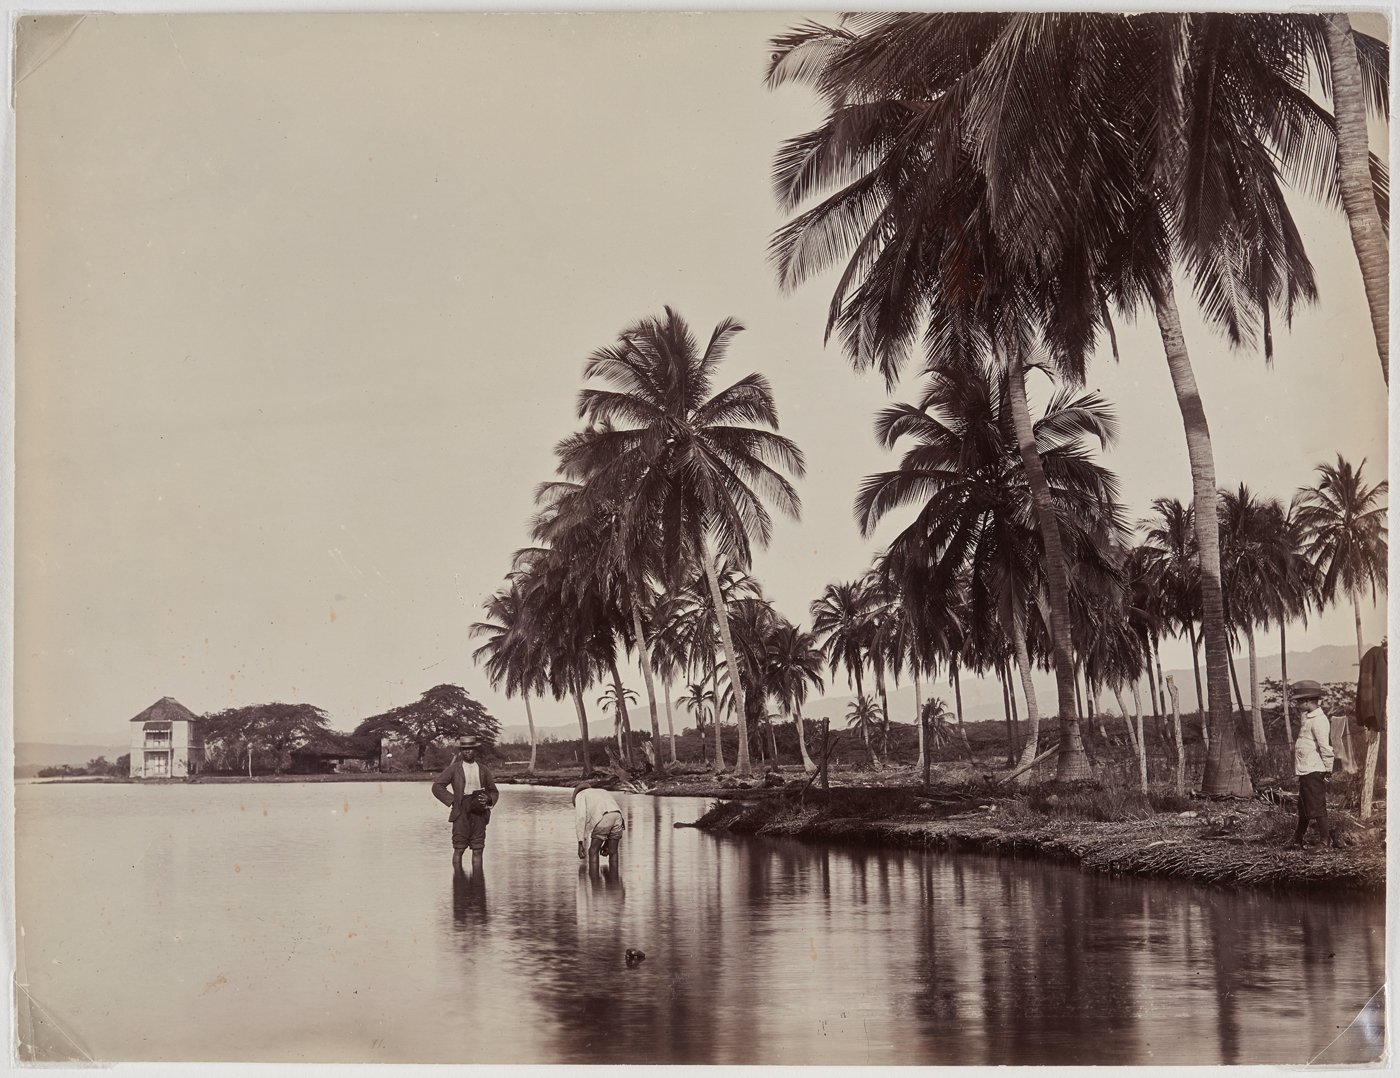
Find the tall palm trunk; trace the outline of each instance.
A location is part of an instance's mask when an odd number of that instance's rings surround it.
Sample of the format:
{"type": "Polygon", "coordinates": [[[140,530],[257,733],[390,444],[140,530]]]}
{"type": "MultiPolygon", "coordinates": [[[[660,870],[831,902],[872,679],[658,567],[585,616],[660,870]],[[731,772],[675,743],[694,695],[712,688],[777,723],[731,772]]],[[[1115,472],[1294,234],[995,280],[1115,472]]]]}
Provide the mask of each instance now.
{"type": "Polygon", "coordinates": [[[1364,657],[1364,647],[1359,592],[1352,595],[1354,609],[1356,644],[1357,642],[1358,664],[1364,657]]]}
{"type": "Polygon", "coordinates": [[[733,693],[738,733],[737,759],[735,773],[741,777],[748,777],[750,773],[746,703],[744,688],[731,635],[727,611],[722,596],[714,560],[707,543],[702,536],[699,546],[727,664],[733,693]]]}
{"type": "MultiPolygon", "coordinates": [[[[1051,639],[1057,688],[1060,738],[1056,777],[1059,782],[1091,778],[1091,770],[1082,743],[1075,700],[1068,575],[1057,515],[1036,443],[1025,392],[1025,370],[1019,342],[1013,342],[1008,351],[1011,367],[1009,380],[1011,410],[1019,448],[1043,545],[1048,597],[1051,611],[1051,639]]],[[[1038,744],[1038,729],[1033,729],[1027,746],[1038,744]]],[[[1022,764],[1034,758],[1023,755],[1022,764]]]]}
{"type": "Polygon", "coordinates": [[[615,660],[610,660],[611,673],[616,695],[615,706],[615,732],[619,751],[624,761],[630,766],[632,762],[632,751],[629,716],[625,698],[625,692],[615,660]]]}
{"type": "Polygon", "coordinates": [[[522,693],[525,706],[530,743],[530,758],[527,772],[532,773],[536,770],[537,754],[537,742],[528,690],[522,693]]]}
{"type": "Polygon", "coordinates": [[[1205,410],[1195,381],[1170,280],[1166,281],[1154,309],[1184,428],[1193,481],[1193,501],[1202,604],[1202,629],[1205,640],[1210,723],[1215,733],[1208,754],[1203,789],[1207,795],[1249,797],[1254,790],[1241,755],[1229,705],[1228,642],[1224,618],[1218,526],[1218,492],[1210,435],[1205,410]]]}
{"type": "Polygon", "coordinates": [[[1291,744],[1294,739],[1292,731],[1290,713],[1291,691],[1288,679],[1287,668],[1286,615],[1280,612],[1279,624],[1280,628],[1282,712],[1287,744],[1291,744]]]}
{"type": "Polygon", "coordinates": [[[590,754],[588,725],[583,697],[577,683],[573,683],[570,688],[575,703],[580,730],[581,746],[580,752],[583,776],[587,778],[592,772],[590,754]]]}
{"type": "Polygon", "coordinates": [[[1362,80],[1350,20],[1344,12],[1322,14],[1331,78],[1336,130],[1336,170],[1341,194],[1362,276],[1383,376],[1388,386],[1388,242],[1375,200],[1369,161],[1369,147],[1362,80]]]}
{"type": "Polygon", "coordinates": [[[1157,682],[1154,676],[1151,652],[1151,645],[1150,636],[1146,640],[1146,655],[1144,666],[1148,682],[1149,697],[1154,719],[1158,728],[1162,730],[1162,715],[1157,702],[1157,682]]]}
{"type": "Polygon", "coordinates": [[[972,756],[965,729],[963,717],[963,708],[960,687],[959,669],[957,659],[953,658],[950,662],[951,670],[951,679],[954,691],[956,716],[961,738],[970,758],[972,756]]]}
{"type": "Polygon", "coordinates": [[[1013,732],[1009,678],[1004,663],[998,662],[996,666],[998,678],[1002,687],[1007,745],[1006,766],[1011,767],[1015,764],[1014,737],[1013,732]]]}
{"type": "Polygon", "coordinates": [[[1146,745],[1143,721],[1143,711],[1140,697],[1139,682],[1135,679],[1131,686],[1131,690],[1134,706],[1134,719],[1136,727],[1136,737],[1138,748],[1138,754],[1141,791],[1145,794],[1148,790],[1148,779],[1146,745]]]}
{"type": "Polygon", "coordinates": [[[1237,668],[1233,651],[1232,649],[1229,653],[1229,670],[1230,676],[1234,689],[1235,699],[1238,711],[1243,714],[1246,711],[1237,672],[1237,668]]]}
{"type": "Polygon", "coordinates": [[[1126,706],[1122,693],[1121,685],[1116,684],[1111,688],[1120,713],[1127,731],[1129,744],[1132,746],[1135,759],[1138,752],[1138,742],[1132,719],[1126,706]]]}
{"type": "MultiPolygon", "coordinates": [[[[1020,618],[1012,616],[1011,633],[1026,706],[1029,729],[1017,766],[1026,766],[1038,756],[1039,729],[1040,725],[1038,707],[1032,677],[1032,670],[1023,625],[1020,618]]],[[[1031,771],[1025,771],[1020,779],[1024,782],[1032,781],[1031,771]]]]}
{"type": "Polygon", "coordinates": [[[632,614],[633,626],[640,664],[649,706],[654,757],[659,770],[661,760],[661,740],[658,710],[649,650],[649,644],[644,629],[639,606],[634,595],[630,604],[632,614]]]}
{"type": "Polygon", "coordinates": [[[801,712],[801,706],[799,702],[794,709],[794,721],[796,729],[797,741],[801,756],[802,765],[806,773],[811,774],[817,769],[810,756],[805,742],[804,721],[801,712]]]}
{"type": "Polygon", "coordinates": [[[1170,714],[1168,710],[1166,685],[1161,664],[1160,651],[1160,638],[1159,633],[1154,631],[1150,638],[1156,669],[1157,679],[1157,688],[1162,713],[1164,717],[1170,714]]]}
{"type": "Polygon", "coordinates": [[[888,708],[888,701],[885,682],[882,667],[877,667],[875,671],[877,679],[877,686],[881,701],[881,719],[880,724],[882,747],[882,752],[888,753],[888,739],[890,718],[888,708]]]}
{"type": "Polygon", "coordinates": [[[663,693],[667,719],[667,731],[668,735],[670,763],[674,765],[678,762],[676,748],[676,740],[674,728],[672,703],[670,693],[670,681],[668,677],[663,679],[663,693]]]}
{"type": "Polygon", "coordinates": [[[1248,655],[1249,677],[1251,692],[1250,703],[1252,735],[1255,746],[1262,749],[1266,744],[1266,740],[1260,701],[1256,645],[1252,624],[1246,624],[1246,636],[1248,655]]]}
{"type": "Polygon", "coordinates": [[[916,770],[921,772],[924,766],[927,747],[925,743],[925,725],[923,720],[920,682],[916,668],[911,662],[911,672],[915,694],[916,710],[916,726],[918,733],[918,757],[916,763],[916,770]]]}
{"type": "Polygon", "coordinates": [[[1204,716],[1206,711],[1199,666],[1199,641],[1195,629],[1194,622],[1188,619],[1186,625],[1192,657],[1194,681],[1197,700],[1197,714],[1204,716]]]}
{"type": "Polygon", "coordinates": [[[713,704],[712,721],[712,730],[714,741],[714,752],[713,757],[714,767],[717,774],[726,770],[727,766],[724,758],[721,731],[718,685],[717,663],[712,651],[711,659],[712,700],[713,704]]]}
{"type": "Polygon", "coordinates": [[[1186,623],[1192,652],[1193,670],[1197,700],[1197,714],[1201,721],[1201,728],[1203,745],[1208,755],[1211,745],[1209,716],[1202,693],[1202,685],[1199,664],[1199,647],[1200,641],[1195,631],[1193,623],[1189,619],[1186,623]]]}

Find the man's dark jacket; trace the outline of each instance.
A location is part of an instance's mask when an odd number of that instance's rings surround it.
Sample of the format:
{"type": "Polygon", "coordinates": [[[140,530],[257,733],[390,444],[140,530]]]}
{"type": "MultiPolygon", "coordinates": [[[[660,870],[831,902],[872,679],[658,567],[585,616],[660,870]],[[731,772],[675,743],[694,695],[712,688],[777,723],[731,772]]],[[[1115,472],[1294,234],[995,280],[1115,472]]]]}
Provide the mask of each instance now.
{"type": "MultiPolygon", "coordinates": [[[[450,806],[449,822],[455,822],[465,810],[466,783],[463,764],[460,755],[456,755],[446,768],[438,775],[432,786],[432,793],[442,803],[450,806]]],[[[481,787],[487,793],[490,806],[494,806],[499,796],[497,787],[488,769],[484,763],[477,760],[476,764],[480,771],[481,787]]],[[[486,817],[489,824],[490,811],[488,806],[486,817]]]]}

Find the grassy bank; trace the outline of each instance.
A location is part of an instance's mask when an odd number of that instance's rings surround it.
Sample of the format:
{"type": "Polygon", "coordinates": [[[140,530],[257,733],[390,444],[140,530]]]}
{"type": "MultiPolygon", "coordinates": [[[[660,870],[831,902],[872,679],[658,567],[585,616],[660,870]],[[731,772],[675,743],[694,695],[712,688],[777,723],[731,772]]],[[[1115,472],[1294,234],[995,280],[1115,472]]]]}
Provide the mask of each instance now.
{"type": "Polygon", "coordinates": [[[709,831],[792,837],[804,840],[1036,856],[1077,864],[1087,870],[1126,875],[1168,877],[1213,884],[1385,893],[1384,820],[1364,828],[1342,809],[1332,813],[1333,824],[1349,845],[1341,849],[1310,847],[1302,852],[1287,846],[1297,819],[1289,806],[1265,798],[1241,802],[1213,802],[1186,798],[1173,792],[1041,786],[996,794],[967,784],[936,787],[925,797],[912,788],[810,790],[803,799],[784,791],[758,800],[718,802],[694,824],[709,831]]]}

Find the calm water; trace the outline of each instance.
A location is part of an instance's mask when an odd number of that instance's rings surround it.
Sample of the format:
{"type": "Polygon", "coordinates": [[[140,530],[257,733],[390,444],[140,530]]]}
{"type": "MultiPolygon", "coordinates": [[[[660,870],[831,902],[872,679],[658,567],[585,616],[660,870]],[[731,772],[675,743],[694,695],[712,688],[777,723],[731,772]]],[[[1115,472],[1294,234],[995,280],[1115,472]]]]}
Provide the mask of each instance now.
{"type": "Polygon", "coordinates": [[[1383,909],[1381,902],[1226,893],[1170,883],[1112,880],[1041,862],[898,852],[859,852],[672,830],[704,809],[700,800],[626,798],[628,826],[619,869],[592,880],[578,865],[568,791],[503,787],[481,876],[453,879],[445,814],[423,783],[174,786],[21,785],[16,789],[19,978],[40,1059],[305,1061],[1063,1064],[1333,1062],[1376,1059],[1382,1049],[1383,909]],[[640,968],[624,967],[626,948],[647,952],[640,968]]]}

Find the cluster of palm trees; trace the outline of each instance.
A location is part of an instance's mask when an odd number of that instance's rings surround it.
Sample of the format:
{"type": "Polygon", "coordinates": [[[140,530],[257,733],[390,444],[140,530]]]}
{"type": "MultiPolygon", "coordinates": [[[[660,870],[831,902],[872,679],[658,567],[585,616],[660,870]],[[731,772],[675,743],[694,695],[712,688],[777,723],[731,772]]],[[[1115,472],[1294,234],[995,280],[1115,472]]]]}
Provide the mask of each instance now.
{"type": "MultiPolygon", "coordinates": [[[[878,368],[893,389],[915,348],[931,380],[987,382],[1005,405],[1031,505],[1024,518],[989,510],[972,526],[929,508],[897,552],[895,575],[936,590],[953,588],[971,564],[963,548],[986,541],[981,569],[1007,585],[979,600],[996,606],[1026,680],[1031,598],[1047,625],[1060,728],[1058,778],[1080,778],[1089,772],[1078,727],[1076,667],[1095,663],[1075,640],[1074,595],[1113,563],[1094,556],[1121,541],[1103,474],[1057,475],[1026,403],[1025,372],[1037,364],[1068,386],[1078,385],[1102,334],[1117,353],[1110,310],[1155,318],[1185,428],[1194,492],[1189,517],[1198,608],[1189,618],[1203,641],[1212,739],[1203,788],[1210,794],[1247,794],[1251,786],[1230,720],[1230,635],[1236,607],[1255,609],[1241,581],[1227,611],[1227,547],[1209,432],[1180,317],[1173,276],[1184,273],[1204,314],[1235,346],[1257,343],[1271,356],[1274,319],[1315,298],[1312,269],[1284,193],[1289,187],[1344,208],[1364,278],[1383,375],[1387,378],[1388,173],[1366,144],[1366,111],[1388,112],[1388,47],[1353,30],[1345,14],[1147,14],[1006,12],[854,15],[833,26],[809,23],[773,41],[768,82],[810,86],[828,107],[822,125],[783,144],[772,171],[779,203],[797,215],[773,237],[772,256],[785,288],[844,261],[827,324],[856,368],[878,368]],[[1019,560],[1009,541],[1019,527],[1035,539],[1031,560],[1019,560]],[[1334,106],[1330,113],[1312,94],[1314,76],[1334,106]]],[[[996,497],[993,483],[947,497],[938,478],[922,476],[907,487],[874,488],[862,505],[863,523],[895,503],[996,497]]],[[[889,418],[888,431],[929,440],[933,457],[945,450],[919,427],[922,405],[889,418]]],[[[1103,438],[1086,410],[1079,432],[1103,438]]],[[[960,582],[975,603],[978,582],[960,582]]]]}
{"type": "Polygon", "coordinates": [[[621,754],[631,753],[629,698],[618,668],[630,652],[643,672],[654,766],[660,763],[659,683],[670,727],[672,684],[686,684],[685,702],[724,767],[718,715],[732,712],[738,729],[736,770],[746,775],[770,698],[795,717],[823,662],[856,682],[851,717],[876,760],[889,723],[886,680],[910,673],[922,716],[920,679],[947,670],[960,717],[959,669],[999,673],[1009,708],[1014,670],[1030,720],[1023,765],[1041,754],[1032,667],[1049,664],[1056,677],[1057,778],[1088,777],[1080,725],[1103,690],[1138,698],[1144,677],[1153,711],[1166,711],[1157,646],[1163,634],[1184,634],[1206,660],[1196,691],[1210,745],[1203,788],[1213,795],[1251,792],[1230,706],[1233,645],[1242,638],[1250,655],[1254,739],[1263,740],[1254,667],[1255,635],[1341,597],[1384,586],[1383,484],[1369,489],[1343,460],[1287,509],[1243,488],[1222,494],[1174,289],[1180,271],[1207,319],[1234,345],[1272,351],[1275,320],[1317,297],[1311,266],[1285,196],[1289,187],[1344,208],[1361,265],[1385,378],[1388,172],[1366,145],[1365,112],[1387,113],[1388,47],[1352,30],[1345,14],[1002,13],[856,14],[833,26],[809,23],[773,41],[768,82],[811,86],[828,106],[823,124],[782,144],[772,174],[779,202],[796,216],[772,238],[772,258],[784,288],[843,263],[827,324],[856,368],[879,368],[893,392],[917,349],[923,378],[916,400],[886,407],[875,426],[885,447],[906,446],[898,467],[865,480],[855,502],[858,524],[868,536],[892,510],[916,511],[859,582],[832,586],[813,604],[811,633],[780,618],[747,573],[753,546],[768,543],[771,506],[796,517],[802,452],[781,435],[768,382],[754,373],[716,392],[717,367],[740,325],[722,321],[702,350],[676,312],[638,322],[588,360],[578,409],[585,428],[557,445],[558,477],[539,487],[533,546],[517,552],[505,586],[490,600],[477,657],[509,696],[534,694],[574,699],[588,770],[585,691],[605,681],[621,754]],[[1111,311],[1155,318],[1181,413],[1194,485],[1190,505],[1161,500],[1140,544],[1119,503],[1116,476],[1093,458],[1117,433],[1110,403],[1078,388],[1102,336],[1117,356],[1111,311]],[[1056,387],[1042,415],[1032,416],[1025,387],[1032,370],[1056,387]],[[881,703],[864,692],[868,668],[881,703]]]}
{"type": "MultiPolygon", "coordinates": [[[[652,766],[659,766],[662,741],[656,688],[659,679],[671,730],[670,687],[678,677],[700,689],[708,673],[712,703],[732,709],[738,726],[737,773],[750,772],[750,729],[762,720],[768,689],[769,638],[782,636],[784,626],[746,573],[754,545],[767,545],[773,528],[768,504],[795,518],[801,505],[788,477],[803,475],[803,453],[778,432],[778,415],[768,381],[756,372],[716,390],[718,368],[741,325],[732,319],[719,323],[702,349],[681,317],[668,307],[663,316],[640,320],[587,360],[578,411],[587,426],[557,445],[558,477],[539,486],[532,530],[536,545],[517,551],[507,582],[487,603],[488,620],[472,627],[485,641],[475,654],[494,684],[508,695],[572,697],[579,720],[585,774],[591,769],[585,692],[597,681],[608,680],[619,753],[631,764],[629,700],[618,665],[631,652],[642,670],[650,722],[652,766]]],[[[807,683],[794,675],[784,698],[799,706],[807,683]]],[[[724,765],[718,726],[712,723],[715,763],[724,765]]]]}

